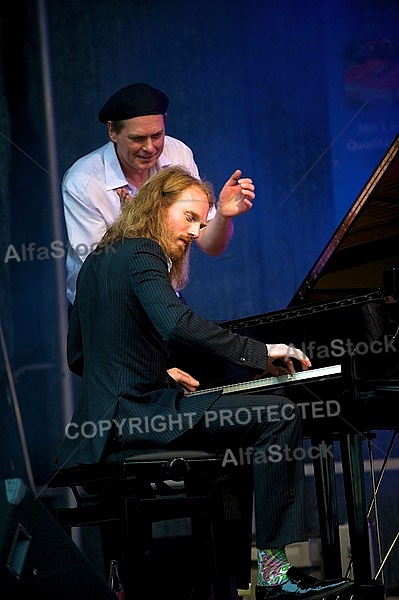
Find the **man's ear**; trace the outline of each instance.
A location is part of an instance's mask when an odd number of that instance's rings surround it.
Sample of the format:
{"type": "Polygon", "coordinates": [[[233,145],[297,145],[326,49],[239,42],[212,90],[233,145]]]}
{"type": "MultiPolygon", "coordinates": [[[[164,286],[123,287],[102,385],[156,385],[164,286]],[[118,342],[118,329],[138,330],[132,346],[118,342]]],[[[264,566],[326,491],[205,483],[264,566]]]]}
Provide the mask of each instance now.
{"type": "Polygon", "coordinates": [[[117,140],[117,135],[115,131],[114,130],[112,121],[108,121],[107,123],[107,127],[109,138],[111,141],[115,143],[117,140]]]}

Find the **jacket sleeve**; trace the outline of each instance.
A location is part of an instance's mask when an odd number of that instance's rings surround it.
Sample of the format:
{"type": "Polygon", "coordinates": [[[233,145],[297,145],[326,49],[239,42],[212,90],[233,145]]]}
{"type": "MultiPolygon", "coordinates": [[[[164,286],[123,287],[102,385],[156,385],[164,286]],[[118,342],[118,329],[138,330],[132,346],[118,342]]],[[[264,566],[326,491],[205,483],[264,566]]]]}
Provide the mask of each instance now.
{"type": "Polygon", "coordinates": [[[265,344],[254,339],[236,334],[202,317],[178,299],[168,279],[167,265],[165,257],[160,247],[150,240],[142,240],[143,244],[137,248],[130,262],[131,283],[134,287],[134,292],[160,335],[166,341],[176,341],[196,349],[204,351],[212,355],[217,355],[239,365],[252,369],[256,372],[262,373],[266,370],[267,354],[267,349],[265,344]]]}

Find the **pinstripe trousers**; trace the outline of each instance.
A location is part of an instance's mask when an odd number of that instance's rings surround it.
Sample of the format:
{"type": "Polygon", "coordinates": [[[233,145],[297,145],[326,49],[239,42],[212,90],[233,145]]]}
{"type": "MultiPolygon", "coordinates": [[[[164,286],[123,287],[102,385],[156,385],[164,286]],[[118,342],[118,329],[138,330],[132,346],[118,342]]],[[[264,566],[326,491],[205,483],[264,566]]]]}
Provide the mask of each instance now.
{"type": "MultiPolygon", "coordinates": [[[[173,447],[191,447],[224,452],[224,462],[230,483],[230,490],[238,511],[242,513],[243,521],[254,496],[256,546],[263,549],[281,547],[294,542],[305,541],[308,537],[305,501],[304,471],[300,413],[296,405],[284,396],[274,395],[226,395],[219,397],[209,408],[195,427],[183,434],[172,443],[173,447]]],[[[189,399],[179,401],[187,407],[189,399]]]]}

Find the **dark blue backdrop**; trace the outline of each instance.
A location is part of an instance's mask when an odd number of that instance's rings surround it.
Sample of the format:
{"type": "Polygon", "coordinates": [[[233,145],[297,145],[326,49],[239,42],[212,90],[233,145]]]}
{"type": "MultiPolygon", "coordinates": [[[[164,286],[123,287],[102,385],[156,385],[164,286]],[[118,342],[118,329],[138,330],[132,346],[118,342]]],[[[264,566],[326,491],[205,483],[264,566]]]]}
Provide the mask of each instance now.
{"type": "MultiPolygon", "coordinates": [[[[170,97],[167,131],[192,146],[201,174],[219,188],[237,167],[253,178],[258,190],[253,210],[235,221],[235,235],[229,249],[219,258],[208,258],[194,247],[191,281],[184,295],[197,311],[214,320],[229,320],[285,308],[399,129],[398,104],[398,51],[398,2],[387,0],[191,0],[112,0],[23,0],[16,21],[1,8],[2,64],[0,106],[1,238],[0,243],[1,317],[11,358],[36,480],[44,483],[56,455],[70,399],[65,400],[68,375],[60,348],[65,345],[65,323],[59,313],[64,301],[58,282],[64,261],[50,256],[22,259],[22,243],[46,247],[65,233],[57,220],[61,206],[59,182],[63,172],[76,159],[107,140],[105,128],[97,120],[98,109],[113,91],[131,82],[146,81],[164,90],[170,97]],[[5,262],[11,244],[19,254],[5,262]]],[[[1,385],[6,391],[6,378],[2,376],[1,385]]]]}

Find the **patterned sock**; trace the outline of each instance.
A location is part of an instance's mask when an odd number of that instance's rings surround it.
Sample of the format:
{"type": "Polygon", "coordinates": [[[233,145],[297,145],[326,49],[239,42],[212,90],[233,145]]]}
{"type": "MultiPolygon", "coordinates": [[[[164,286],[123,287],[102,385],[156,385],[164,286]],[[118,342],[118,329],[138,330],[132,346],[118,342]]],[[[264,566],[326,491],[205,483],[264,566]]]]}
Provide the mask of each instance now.
{"type": "Polygon", "coordinates": [[[257,585],[264,586],[270,586],[281,585],[288,581],[287,572],[291,566],[291,565],[288,561],[284,547],[276,549],[271,549],[257,550],[258,560],[258,576],[257,585]]]}

